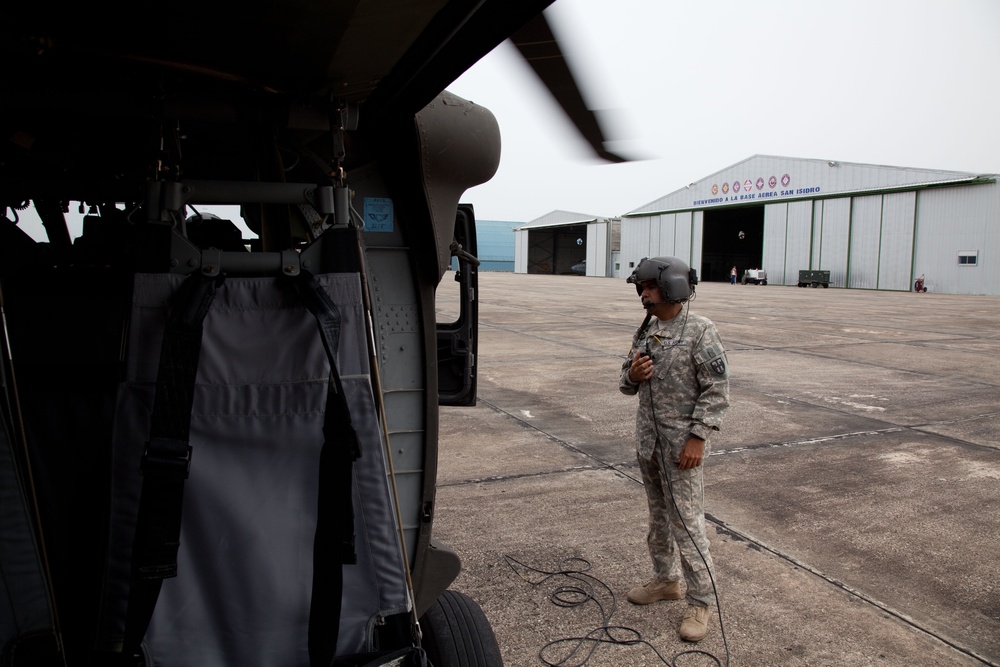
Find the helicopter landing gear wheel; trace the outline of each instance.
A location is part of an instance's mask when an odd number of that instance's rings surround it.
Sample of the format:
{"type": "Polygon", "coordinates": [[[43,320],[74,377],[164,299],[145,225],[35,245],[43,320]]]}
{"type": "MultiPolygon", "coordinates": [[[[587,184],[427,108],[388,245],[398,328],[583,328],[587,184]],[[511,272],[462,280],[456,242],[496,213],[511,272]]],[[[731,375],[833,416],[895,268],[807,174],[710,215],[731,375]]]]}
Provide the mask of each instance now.
{"type": "Polygon", "coordinates": [[[461,592],[446,590],[431,606],[420,619],[423,638],[422,644],[433,667],[504,667],[496,637],[481,607],[473,600],[461,592]]]}

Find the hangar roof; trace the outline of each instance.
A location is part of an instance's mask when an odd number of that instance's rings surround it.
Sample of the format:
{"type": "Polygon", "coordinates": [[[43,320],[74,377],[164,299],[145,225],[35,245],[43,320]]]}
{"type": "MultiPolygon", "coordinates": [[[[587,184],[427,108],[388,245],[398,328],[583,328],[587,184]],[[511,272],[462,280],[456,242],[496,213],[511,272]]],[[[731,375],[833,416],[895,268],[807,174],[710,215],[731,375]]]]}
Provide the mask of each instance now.
{"type": "Polygon", "coordinates": [[[565,226],[572,224],[586,224],[605,219],[591,214],[577,213],[559,210],[554,211],[514,228],[518,230],[565,226]]]}
{"type": "Polygon", "coordinates": [[[854,163],[831,160],[755,155],[627,213],[622,217],[634,217],[666,212],[831,197],[870,192],[900,191],[966,183],[994,182],[996,175],[854,163]]]}

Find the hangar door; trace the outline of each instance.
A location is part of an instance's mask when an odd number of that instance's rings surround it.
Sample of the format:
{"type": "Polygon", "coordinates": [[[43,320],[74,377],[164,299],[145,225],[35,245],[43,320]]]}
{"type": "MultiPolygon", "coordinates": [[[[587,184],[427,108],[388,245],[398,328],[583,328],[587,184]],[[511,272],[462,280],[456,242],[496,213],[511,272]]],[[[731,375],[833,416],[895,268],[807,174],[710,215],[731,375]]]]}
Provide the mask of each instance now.
{"type": "Polygon", "coordinates": [[[762,268],[762,258],[764,223],[764,206],[751,206],[746,207],[707,209],[703,211],[703,236],[701,270],[700,280],[706,282],[728,282],[731,268],[736,265],[738,280],[746,269],[762,268]]]}
{"type": "Polygon", "coordinates": [[[533,229],[528,231],[528,257],[527,274],[567,274],[576,273],[570,268],[586,260],[587,240],[587,225],[571,225],[567,226],[533,229]]]}

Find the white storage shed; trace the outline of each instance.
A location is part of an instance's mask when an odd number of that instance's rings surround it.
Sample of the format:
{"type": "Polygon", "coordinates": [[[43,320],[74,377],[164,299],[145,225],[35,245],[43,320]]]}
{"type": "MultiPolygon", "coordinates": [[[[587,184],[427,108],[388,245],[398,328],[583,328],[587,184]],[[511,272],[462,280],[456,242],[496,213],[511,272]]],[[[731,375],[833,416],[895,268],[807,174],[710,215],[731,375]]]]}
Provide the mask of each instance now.
{"type": "Polygon", "coordinates": [[[620,219],[601,218],[593,215],[557,210],[515,228],[515,245],[514,272],[537,274],[576,274],[594,276],[609,276],[612,264],[613,253],[617,254],[620,219]]]}

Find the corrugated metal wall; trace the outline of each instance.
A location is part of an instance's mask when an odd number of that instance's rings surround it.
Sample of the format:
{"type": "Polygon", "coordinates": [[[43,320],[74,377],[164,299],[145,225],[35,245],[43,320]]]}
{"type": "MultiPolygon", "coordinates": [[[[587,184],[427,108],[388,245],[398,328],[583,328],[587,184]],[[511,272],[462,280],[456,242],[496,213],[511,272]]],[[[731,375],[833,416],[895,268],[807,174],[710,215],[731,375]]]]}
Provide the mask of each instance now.
{"type": "Polygon", "coordinates": [[[819,263],[822,253],[823,204],[822,200],[812,202],[812,218],[811,233],[810,264],[809,269],[820,269],[819,263]]]}
{"type": "Polygon", "coordinates": [[[854,288],[875,289],[878,285],[878,264],[881,233],[881,217],[882,195],[853,197],[851,220],[848,287],[854,288]]]}
{"type": "Polygon", "coordinates": [[[529,230],[524,229],[522,230],[515,230],[515,258],[514,273],[527,273],[528,268],[529,242],[529,230]]]}
{"type": "Polygon", "coordinates": [[[871,195],[816,201],[772,204],[765,207],[764,262],[770,284],[796,284],[798,270],[804,268],[830,270],[831,286],[867,289],[910,290],[915,277],[933,267],[939,287],[953,293],[1000,294],[1000,272],[994,259],[1000,252],[1000,185],[982,185],[871,195]],[[977,267],[958,264],[960,251],[979,251],[977,267]]]}
{"type": "Polygon", "coordinates": [[[811,201],[789,202],[788,209],[788,217],[786,225],[785,274],[780,284],[797,284],[798,278],[798,271],[810,268],[810,254],[812,242],[812,220],[813,206],[811,201]]]}
{"type": "Polygon", "coordinates": [[[586,257],[586,276],[609,276],[610,251],[609,247],[611,226],[609,222],[593,223],[587,226],[586,257]]]}
{"type": "Polygon", "coordinates": [[[882,199],[882,224],[877,288],[885,290],[909,290],[911,285],[910,279],[914,237],[914,223],[916,200],[916,192],[886,193],[882,199]]]}
{"type": "MultiPolygon", "coordinates": [[[[476,220],[476,242],[477,250],[476,255],[480,261],[479,271],[514,271],[516,238],[514,230],[520,223],[505,221],[476,220]]],[[[457,269],[458,264],[457,259],[453,257],[452,262],[453,269],[457,269]]]]}
{"type": "Polygon", "coordinates": [[[851,199],[845,198],[822,200],[822,227],[820,249],[820,253],[812,268],[819,270],[830,270],[830,286],[835,287],[847,287],[850,231],[851,199]]]}
{"type": "Polygon", "coordinates": [[[765,206],[764,223],[764,234],[762,252],[762,266],[757,268],[763,268],[767,273],[767,279],[769,284],[785,284],[785,240],[788,216],[788,203],[765,206]]]}
{"type": "Polygon", "coordinates": [[[913,275],[925,274],[928,290],[957,294],[989,294],[1000,295],[1000,184],[927,190],[918,193],[916,205],[916,231],[913,259],[913,275]],[[957,262],[960,251],[979,251],[976,266],[961,265],[957,262]]]}
{"type": "Polygon", "coordinates": [[[643,257],[670,256],[678,257],[698,270],[700,262],[704,219],[703,211],[688,211],[651,216],[631,218],[621,223],[621,273],[627,276],[643,257]]]}
{"type": "Polygon", "coordinates": [[[621,250],[620,254],[621,274],[626,276],[630,275],[640,259],[648,254],[650,246],[650,230],[654,219],[659,220],[659,216],[632,218],[621,225],[621,250]]]}
{"type": "Polygon", "coordinates": [[[699,276],[703,275],[701,264],[701,260],[703,251],[704,235],[704,211],[699,210],[692,212],[689,239],[690,243],[686,254],[674,254],[687,262],[689,266],[696,269],[699,276]]]}

